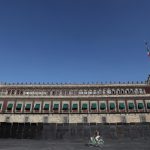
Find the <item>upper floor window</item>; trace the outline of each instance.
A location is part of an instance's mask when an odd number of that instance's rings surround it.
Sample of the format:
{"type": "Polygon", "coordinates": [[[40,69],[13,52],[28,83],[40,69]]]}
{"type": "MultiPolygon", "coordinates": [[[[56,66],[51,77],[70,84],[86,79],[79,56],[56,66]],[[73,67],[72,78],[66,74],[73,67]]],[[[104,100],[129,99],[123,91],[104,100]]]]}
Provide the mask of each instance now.
{"type": "Polygon", "coordinates": [[[111,94],[111,90],[109,89],[107,89],[107,94],[110,95],[111,94]]]}
{"type": "Polygon", "coordinates": [[[91,95],[92,95],[92,90],[88,90],[88,94],[91,95]]]}

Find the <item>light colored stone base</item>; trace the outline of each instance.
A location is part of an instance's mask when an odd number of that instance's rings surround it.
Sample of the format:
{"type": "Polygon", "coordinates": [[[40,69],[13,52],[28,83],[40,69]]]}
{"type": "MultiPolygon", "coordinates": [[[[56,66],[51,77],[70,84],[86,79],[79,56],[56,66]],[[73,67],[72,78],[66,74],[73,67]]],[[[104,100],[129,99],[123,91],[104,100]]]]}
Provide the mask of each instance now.
{"type": "Polygon", "coordinates": [[[87,123],[104,123],[103,120],[104,117],[106,122],[107,123],[121,123],[119,122],[134,123],[143,122],[141,119],[141,116],[144,116],[145,120],[144,122],[149,122],[150,122],[150,114],[144,113],[146,114],[141,113],[143,114],[137,114],[116,114],[0,114],[0,122],[15,122],[22,123],[26,122],[35,123],[41,122],[39,123],[45,122],[43,123],[87,123]],[[124,122],[122,118],[126,119],[124,120],[124,122]],[[85,121],[86,118],[86,122],[85,121]]]}

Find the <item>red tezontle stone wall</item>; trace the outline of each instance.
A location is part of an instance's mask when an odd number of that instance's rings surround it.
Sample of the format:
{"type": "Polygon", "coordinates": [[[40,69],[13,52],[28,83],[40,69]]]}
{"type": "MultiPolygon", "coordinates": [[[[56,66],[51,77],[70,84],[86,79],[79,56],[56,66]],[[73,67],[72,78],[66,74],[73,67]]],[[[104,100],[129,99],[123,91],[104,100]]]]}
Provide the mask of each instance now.
{"type": "Polygon", "coordinates": [[[150,94],[150,87],[145,87],[145,90],[147,94],[150,94]]]}

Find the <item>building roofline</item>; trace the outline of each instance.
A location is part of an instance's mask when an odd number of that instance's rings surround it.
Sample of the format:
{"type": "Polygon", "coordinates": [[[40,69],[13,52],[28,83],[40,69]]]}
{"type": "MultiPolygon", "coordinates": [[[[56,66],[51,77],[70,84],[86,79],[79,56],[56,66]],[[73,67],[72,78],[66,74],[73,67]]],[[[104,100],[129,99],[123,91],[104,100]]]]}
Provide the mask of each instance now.
{"type": "Polygon", "coordinates": [[[102,84],[97,83],[93,84],[89,84],[85,83],[81,84],[69,84],[71,83],[65,84],[17,84],[13,83],[15,84],[0,84],[0,88],[5,87],[17,87],[15,88],[19,87],[17,88],[22,87],[30,87],[28,88],[33,87],[45,88],[52,87],[57,87],[55,88],[59,87],[57,88],[68,87],[68,88],[71,87],[69,88],[74,87],[140,87],[147,86],[150,84],[144,83],[119,83],[105,84],[106,83],[102,84]]]}

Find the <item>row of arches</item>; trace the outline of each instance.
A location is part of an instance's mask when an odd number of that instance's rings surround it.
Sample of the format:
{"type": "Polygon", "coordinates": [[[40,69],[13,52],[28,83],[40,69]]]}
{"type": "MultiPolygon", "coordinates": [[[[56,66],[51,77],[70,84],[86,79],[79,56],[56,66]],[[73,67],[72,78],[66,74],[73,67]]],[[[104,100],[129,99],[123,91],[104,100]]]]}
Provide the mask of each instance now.
{"type": "Polygon", "coordinates": [[[146,92],[144,88],[104,88],[90,89],[84,88],[86,89],[10,89],[6,90],[1,89],[0,91],[0,95],[22,95],[40,96],[63,96],[80,95],[131,95],[146,94],[146,92]]]}

